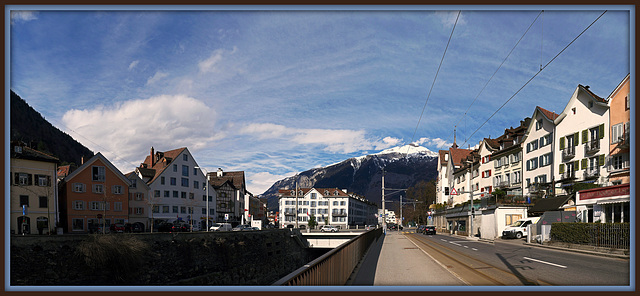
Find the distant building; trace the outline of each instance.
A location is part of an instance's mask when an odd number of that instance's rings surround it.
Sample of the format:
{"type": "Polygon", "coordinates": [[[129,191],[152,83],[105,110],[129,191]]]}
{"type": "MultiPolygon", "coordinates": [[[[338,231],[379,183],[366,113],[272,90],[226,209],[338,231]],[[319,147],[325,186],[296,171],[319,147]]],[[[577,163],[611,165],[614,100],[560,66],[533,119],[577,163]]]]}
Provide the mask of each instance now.
{"type": "Polygon", "coordinates": [[[125,175],[130,182],[129,193],[129,223],[140,223],[144,224],[145,230],[150,231],[153,224],[153,214],[152,212],[154,205],[151,198],[151,188],[134,172],[130,172],[125,175]]]}
{"type": "Polygon", "coordinates": [[[55,231],[56,224],[59,220],[58,198],[56,182],[56,175],[58,159],[52,156],[31,148],[20,142],[11,142],[10,159],[10,230],[12,234],[49,234],[55,231]]]}
{"type": "Polygon", "coordinates": [[[532,119],[528,117],[520,122],[520,126],[506,129],[503,135],[498,138],[499,145],[499,149],[491,155],[494,165],[494,188],[502,190],[506,192],[507,196],[522,197],[523,182],[522,175],[522,160],[523,156],[522,149],[522,143],[525,132],[532,119]]]}
{"type": "Polygon", "coordinates": [[[235,224],[244,223],[249,220],[249,208],[251,193],[246,190],[246,185],[244,171],[234,171],[226,172],[219,168],[216,172],[208,172],[209,181],[213,186],[218,194],[217,208],[218,214],[218,222],[227,222],[235,224]],[[228,216],[228,220],[224,219],[228,216]]]}

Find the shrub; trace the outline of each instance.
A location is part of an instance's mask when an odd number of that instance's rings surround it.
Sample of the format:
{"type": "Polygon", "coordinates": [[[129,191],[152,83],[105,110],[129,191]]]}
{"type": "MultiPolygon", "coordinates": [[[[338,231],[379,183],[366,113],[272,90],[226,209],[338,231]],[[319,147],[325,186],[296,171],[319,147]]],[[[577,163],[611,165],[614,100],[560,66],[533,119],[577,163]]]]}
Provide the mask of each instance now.
{"type": "Polygon", "coordinates": [[[133,236],[125,235],[98,235],[89,235],[89,239],[80,243],[77,250],[84,256],[85,263],[91,268],[95,270],[100,270],[114,276],[114,282],[122,282],[128,277],[134,275],[140,268],[144,261],[144,256],[147,252],[148,248],[147,244],[139,240],[133,236]]]}

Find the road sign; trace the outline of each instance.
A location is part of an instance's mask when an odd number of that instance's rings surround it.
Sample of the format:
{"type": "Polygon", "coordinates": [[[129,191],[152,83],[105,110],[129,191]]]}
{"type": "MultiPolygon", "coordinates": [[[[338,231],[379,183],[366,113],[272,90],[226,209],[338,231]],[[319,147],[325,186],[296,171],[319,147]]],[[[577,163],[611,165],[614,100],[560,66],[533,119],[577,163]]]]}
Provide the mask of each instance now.
{"type": "Polygon", "coordinates": [[[225,220],[229,220],[229,214],[225,214],[225,220]]]}
{"type": "Polygon", "coordinates": [[[451,188],[450,195],[458,195],[458,192],[454,189],[456,188],[451,188]]]}

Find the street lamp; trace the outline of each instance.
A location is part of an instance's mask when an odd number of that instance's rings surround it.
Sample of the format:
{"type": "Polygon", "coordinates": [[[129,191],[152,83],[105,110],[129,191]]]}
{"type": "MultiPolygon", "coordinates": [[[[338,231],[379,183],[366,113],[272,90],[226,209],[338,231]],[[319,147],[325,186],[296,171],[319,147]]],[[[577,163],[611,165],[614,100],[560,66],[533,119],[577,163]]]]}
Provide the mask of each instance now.
{"type": "Polygon", "coordinates": [[[202,168],[197,166],[194,168],[197,168],[205,171],[205,190],[206,194],[205,198],[206,206],[206,232],[209,232],[209,200],[208,189],[209,185],[208,178],[208,171],[204,168],[202,168]]]}

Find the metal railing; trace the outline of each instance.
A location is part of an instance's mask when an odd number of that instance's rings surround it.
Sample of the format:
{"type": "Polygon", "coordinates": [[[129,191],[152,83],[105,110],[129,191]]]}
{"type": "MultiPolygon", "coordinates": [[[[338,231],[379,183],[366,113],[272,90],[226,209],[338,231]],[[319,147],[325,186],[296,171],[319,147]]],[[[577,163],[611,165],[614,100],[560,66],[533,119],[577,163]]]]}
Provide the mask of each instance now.
{"type": "Polygon", "coordinates": [[[563,149],[562,151],[562,155],[563,159],[566,159],[571,158],[575,156],[575,148],[574,146],[570,146],[568,147],[563,149]]]}
{"type": "Polygon", "coordinates": [[[598,167],[590,167],[586,169],[584,173],[584,178],[595,178],[600,176],[600,168],[598,167]]]}
{"type": "Polygon", "coordinates": [[[574,223],[571,235],[563,235],[559,237],[553,234],[554,230],[553,227],[562,227],[557,225],[562,223],[553,223],[552,228],[551,240],[574,244],[591,246],[599,248],[622,249],[629,249],[630,245],[630,223],[574,223]]]}
{"type": "Polygon", "coordinates": [[[585,154],[596,152],[600,150],[600,140],[598,139],[593,139],[595,140],[590,140],[585,143],[585,154]]]}
{"type": "Polygon", "coordinates": [[[336,286],[342,286],[347,282],[353,271],[371,245],[382,235],[383,229],[378,227],[377,229],[368,231],[344,243],[337,247],[272,284],[274,286],[323,286],[327,285],[336,286]]]}

